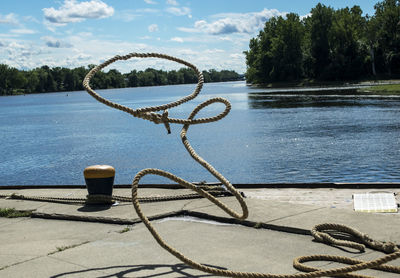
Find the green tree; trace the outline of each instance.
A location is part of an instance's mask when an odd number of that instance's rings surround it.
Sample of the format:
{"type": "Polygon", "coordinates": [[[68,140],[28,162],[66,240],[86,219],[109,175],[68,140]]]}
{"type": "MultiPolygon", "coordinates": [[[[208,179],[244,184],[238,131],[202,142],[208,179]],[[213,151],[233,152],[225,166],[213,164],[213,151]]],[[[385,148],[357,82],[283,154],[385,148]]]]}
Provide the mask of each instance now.
{"type": "Polygon", "coordinates": [[[231,81],[238,80],[240,78],[239,74],[234,71],[230,70],[222,70],[220,71],[221,81],[223,82],[227,81],[231,81]]]}
{"type": "Polygon", "coordinates": [[[303,74],[302,66],[303,56],[301,47],[304,33],[304,26],[297,14],[289,13],[286,18],[280,17],[272,18],[266,22],[264,28],[257,37],[250,40],[249,51],[245,51],[246,61],[247,66],[246,77],[247,81],[255,83],[264,83],[276,81],[299,79],[303,74]]]}
{"type": "Polygon", "coordinates": [[[211,82],[221,82],[221,73],[215,70],[216,69],[212,69],[208,71],[210,78],[211,82]]]}
{"type": "Polygon", "coordinates": [[[137,72],[136,70],[132,70],[131,72],[126,75],[127,81],[127,86],[130,87],[137,87],[138,85],[138,79],[137,72]]]}
{"type": "Polygon", "coordinates": [[[84,78],[88,72],[88,70],[84,67],[79,67],[72,70],[73,71],[73,75],[76,80],[75,82],[75,86],[74,90],[82,90],[84,89],[82,83],[84,78]]]}
{"type": "Polygon", "coordinates": [[[271,43],[270,55],[272,58],[273,67],[270,73],[269,73],[271,80],[277,81],[292,80],[296,80],[302,77],[303,73],[302,66],[303,57],[301,45],[304,32],[304,27],[300,20],[298,15],[293,13],[287,15],[286,20],[279,16],[276,26],[276,34],[271,43]]]}
{"type": "Polygon", "coordinates": [[[330,64],[326,65],[325,79],[337,79],[341,80],[352,79],[356,79],[362,76],[368,72],[366,58],[368,55],[368,48],[362,41],[364,35],[366,20],[362,15],[362,11],[359,6],[355,6],[350,9],[348,8],[340,9],[334,12],[330,36],[330,64]]]}
{"type": "Polygon", "coordinates": [[[311,10],[310,38],[311,42],[311,56],[313,60],[313,77],[327,79],[329,74],[326,70],[328,66],[331,62],[330,58],[331,42],[330,38],[333,18],[334,11],[333,8],[318,3],[315,8],[311,10]]]}
{"type": "Polygon", "coordinates": [[[371,71],[373,76],[377,75],[375,59],[375,54],[378,47],[378,44],[377,37],[379,26],[378,28],[377,22],[375,17],[369,17],[367,14],[366,19],[365,30],[363,34],[363,39],[369,51],[369,55],[368,60],[370,61],[371,65],[371,71]]]}
{"type": "Polygon", "coordinates": [[[153,72],[154,76],[154,81],[155,85],[166,85],[168,84],[168,80],[167,73],[165,71],[152,69],[148,69],[145,71],[149,71],[153,72]]]}
{"type": "Polygon", "coordinates": [[[118,70],[114,69],[110,69],[107,73],[107,79],[108,83],[106,84],[106,88],[121,88],[125,87],[125,82],[124,77],[118,70]]]}
{"type": "Polygon", "coordinates": [[[26,79],[22,72],[18,71],[16,68],[8,67],[10,66],[4,64],[0,64],[0,95],[9,95],[13,94],[16,90],[20,89],[20,90],[24,88],[26,81],[26,79]]]}
{"type": "MultiPolygon", "coordinates": [[[[0,95],[20,93],[38,93],[62,91],[66,91],[83,90],[82,81],[88,72],[96,66],[90,64],[87,68],[83,67],[72,69],[60,67],[51,68],[44,66],[27,71],[21,71],[4,64],[0,64],[0,95]]],[[[149,68],[144,71],[138,71],[134,70],[129,73],[123,74],[115,69],[111,69],[107,72],[99,71],[92,77],[90,84],[93,89],[122,88],[126,87],[149,86],[174,84],[197,83],[197,77],[194,71],[188,68],[183,68],[178,71],[174,70],[168,72],[166,71],[149,68]]],[[[223,71],[209,70],[211,72],[203,71],[208,77],[207,82],[213,81],[210,76],[213,75],[215,81],[221,81],[235,80],[240,77],[236,72],[227,70],[223,71]]]]}
{"type": "Polygon", "coordinates": [[[375,10],[375,14],[372,20],[371,26],[376,29],[377,50],[375,56],[378,69],[386,72],[390,75],[393,73],[400,73],[400,0],[384,0],[386,1],[379,2],[374,6],[375,10]]]}
{"type": "Polygon", "coordinates": [[[197,83],[197,77],[195,73],[192,69],[188,68],[182,68],[177,71],[181,74],[182,74],[184,82],[182,83],[188,84],[193,83],[197,83]]]}
{"type": "Polygon", "coordinates": [[[168,84],[172,85],[179,84],[183,84],[184,82],[183,74],[180,73],[175,70],[172,70],[167,73],[168,84]]]}
{"type": "Polygon", "coordinates": [[[27,71],[25,72],[26,84],[26,92],[29,93],[35,93],[39,83],[39,79],[38,72],[34,70],[30,70],[32,71],[27,71]]]}
{"type": "Polygon", "coordinates": [[[73,91],[78,89],[79,87],[79,83],[80,79],[77,75],[77,72],[73,70],[65,69],[64,70],[64,79],[63,81],[64,85],[64,89],[68,91],[73,91]]]}
{"type": "Polygon", "coordinates": [[[250,50],[242,52],[245,54],[246,60],[247,69],[245,75],[247,82],[252,83],[260,83],[263,78],[261,73],[262,71],[260,55],[261,55],[259,39],[257,38],[252,38],[250,41],[249,45],[249,49],[250,50]]]}
{"type": "Polygon", "coordinates": [[[264,29],[260,31],[257,37],[250,40],[249,47],[249,51],[244,51],[246,58],[247,69],[246,74],[246,80],[251,83],[265,83],[271,81],[270,74],[273,68],[273,63],[270,50],[271,50],[273,38],[276,37],[276,32],[277,18],[274,17],[265,23],[264,29]]]}
{"type": "Polygon", "coordinates": [[[155,76],[153,71],[139,71],[138,74],[138,82],[139,86],[152,86],[156,85],[154,81],[155,76]]]}
{"type": "Polygon", "coordinates": [[[55,83],[56,83],[55,88],[56,91],[65,91],[65,86],[64,81],[66,73],[70,69],[67,69],[59,67],[54,67],[56,68],[48,69],[48,71],[52,73],[51,74],[53,78],[55,83]]]}

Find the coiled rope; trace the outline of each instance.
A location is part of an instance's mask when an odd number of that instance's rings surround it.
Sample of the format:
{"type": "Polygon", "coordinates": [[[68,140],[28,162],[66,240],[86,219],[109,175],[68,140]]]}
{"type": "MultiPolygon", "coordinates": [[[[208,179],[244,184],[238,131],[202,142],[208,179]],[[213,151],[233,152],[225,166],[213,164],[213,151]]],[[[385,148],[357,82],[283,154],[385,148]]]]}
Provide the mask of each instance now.
{"type": "MultiPolygon", "coordinates": [[[[171,173],[158,169],[151,168],[142,170],[135,175],[132,186],[132,202],[136,212],[157,242],[165,249],[180,260],[193,268],[215,275],[229,277],[270,278],[306,278],[330,276],[367,278],[368,276],[353,274],[349,272],[373,268],[396,273],[400,273],[400,267],[382,265],[400,257],[400,250],[396,247],[392,253],[375,260],[369,261],[354,260],[344,257],[323,255],[305,256],[294,259],[294,268],[311,273],[301,273],[290,275],[279,275],[266,273],[233,271],[215,268],[193,261],[165,242],[150,222],[146,215],[142,212],[138,195],[138,186],[141,178],[147,175],[156,175],[164,177],[198,193],[209,200],[231,216],[240,219],[246,219],[248,215],[248,208],[240,193],[233,187],[231,183],[207,162],[196,153],[187,139],[187,131],[190,125],[217,121],[225,117],[231,109],[230,103],[225,98],[212,98],[198,105],[190,114],[187,119],[169,118],[168,109],[178,106],[196,97],[202,88],[204,80],[201,72],[192,64],[183,60],[168,55],[155,53],[131,53],[123,56],[118,55],[93,68],[84,78],[83,85],[87,92],[100,102],[113,108],[118,109],[139,118],[151,121],[157,124],[163,123],[170,134],[170,123],[184,124],[180,136],[185,147],[191,156],[195,160],[217,178],[237,200],[241,207],[242,212],[238,213],[204,190],[187,181],[171,173]],[[89,83],[94,74],[117,60],[126,60],[133,58],[161,58],[182,64],[194,70],[198,78],[198,83],[193,93],[176,101],[162,105],[135,109],[112,102],[99,95],[90,87],[89,83]],[[323,270],[306,266],[301,263],[314,260],[333,261],[349,264],[351,265],[343,267],[323,270]],[[225,105],[225,110],[219,114],[213,117],[195,119],[196,114],[205,107],[218,102],[225,105]],[[156,113],[163,110],[162,114],[156,113]]],[[[334,224],[323,224],[313,229],[313,235],[320,241],[330,240],[330,243],[340,245],[344,243],[331,238],[322,230],[329,229],[335,229],[339,231],[359,235],[368,242],[370,239],[353,229],[345,226],[334,224]]]]}

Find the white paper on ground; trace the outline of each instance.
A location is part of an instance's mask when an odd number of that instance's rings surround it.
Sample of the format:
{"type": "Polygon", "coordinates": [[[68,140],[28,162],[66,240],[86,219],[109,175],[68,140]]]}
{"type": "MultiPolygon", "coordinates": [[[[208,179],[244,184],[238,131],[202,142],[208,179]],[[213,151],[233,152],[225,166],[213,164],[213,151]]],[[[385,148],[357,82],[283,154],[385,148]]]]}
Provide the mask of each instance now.
{"type": "Polygon", "coordinates": [[[363,194],[353,194],[354,210],[361,212],[390,212],[394,213],[398,212],[398,209],[394,193],[365,193],[363,194]]]}

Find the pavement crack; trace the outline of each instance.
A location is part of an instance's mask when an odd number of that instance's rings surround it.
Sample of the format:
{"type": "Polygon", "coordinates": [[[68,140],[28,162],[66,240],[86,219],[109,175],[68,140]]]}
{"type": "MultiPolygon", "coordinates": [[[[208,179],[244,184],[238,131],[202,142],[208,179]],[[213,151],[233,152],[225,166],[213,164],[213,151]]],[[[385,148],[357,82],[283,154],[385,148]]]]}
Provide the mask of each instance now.
{"type": "Polygon", "coordinates": [[[45,256],[40,256],[36,257],[25,260],[18,262],[8,265],[4,266],[0,268],[0,271],[7,269],[7,268],[15,266],[28,262],[44,257],[45,256]]]}
{"type": "Polygon", "coordinates": [[[288,218],[304,214],[315,211],[320,210],[326,208],[324,207],[321,207],[317,208],[301,212],[294,214],[289,215],[281,217],[267,221],[266,223],[269,223],[277,221],[288,218]]]}
{"type": "Polygon", "coordinates": [[[56,250],[47,254],[48,255],[52,255],[56,253],[57,253],[70,249],[77,247],[78,247],[85,244],[90,243],[90,241],[86,241],[76,244],[66,246],[56,247],[56,250]]]}
{"type": "Polygon", "coordinates": [[[184,204],[183,205],[181,209],[181,210],[185,210],[187,206],[188,206],[196,201],[197,200],[190,200],[184,204]]]}

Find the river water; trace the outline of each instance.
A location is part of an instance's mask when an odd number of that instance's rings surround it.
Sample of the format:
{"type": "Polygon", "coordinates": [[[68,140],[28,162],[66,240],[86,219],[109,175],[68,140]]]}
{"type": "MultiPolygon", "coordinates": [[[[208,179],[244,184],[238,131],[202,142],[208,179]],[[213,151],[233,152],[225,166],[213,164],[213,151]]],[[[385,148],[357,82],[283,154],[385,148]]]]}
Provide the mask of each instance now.
{"type": "MultiPolygon", "coordinates": [[[[233,183],[366,182],[399,182],[400,175],[400,99],[392,97],[353,97],[327,92],[331,96],[297,95],[295,91],[287,92],[248,88],[244,82],[206,83],[200,96],[189,103],[170,110],[170,117],[186,118],[197,104],[212,97],[226,97],[232,104],[232,112],[219,122],[193,126],[188,130],[188,139],[199,154],[210,163],[233,183]]],[[[172,134],[167,135],[164,126],[138,119],[99,103],[85,92],[55,93],[0,97],[0,185],[47,185],[84,184],[82,171],[87,166],[95,164],[109,164],[116,168],[116,184],[129,184],[137,172],[145,168],[159,168],[173,173],[187,180],[215,182],[215,178],[191,159],[180,141],[180,125],[172,125],[172,134]]],[[[163,104],[177,99],[192,92],[195,85],[172,86],[99,90],[100,94],[118,103],[135,108],[163,104]]],[[[216,115],[223,110],[223,104],[215,104],[200,112],[199,117],[216,115]]],[[[146,176],[142,183],[170,183],[170,181],[156,176],[146,176]]]]}

